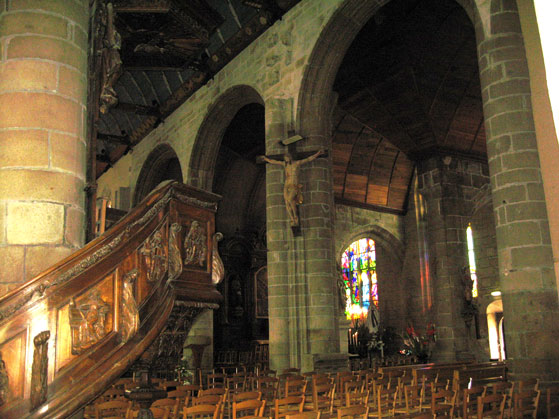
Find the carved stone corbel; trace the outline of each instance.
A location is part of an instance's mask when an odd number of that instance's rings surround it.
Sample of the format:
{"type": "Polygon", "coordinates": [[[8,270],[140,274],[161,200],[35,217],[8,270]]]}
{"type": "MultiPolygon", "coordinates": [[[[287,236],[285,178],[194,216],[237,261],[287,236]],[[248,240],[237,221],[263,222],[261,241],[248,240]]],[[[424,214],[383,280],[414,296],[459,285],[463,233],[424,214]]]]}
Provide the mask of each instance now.
{"type": "Polygon", "coordinates": [[[126,342],[135,334],[139,326],[139,312],[137,303],[134,294],[134,282],[138,279],[139,274],[137,269],[133,269],[124,276],[123,285],[123,292],[121,310],[121,322],[120,326],[121,336],[121,341],[126,342]]]}
{"type": "Polygon", "coordinates": [[[34,347],[31,382],[31,393],[30,397],[31,401],[31,410],[35,409],[47,400],[48,359],[48,341],[50,337],[50,331],[47,330],[40,333],[34,338],[34,347]]]}
{"type": "Polygon", "coordinates": [[[182,273],[183,267],[181,255],[180,250],[180,236],[179,234],[182,229],[181,225],[177,223],[173,223],[170,228],[169,251],[169,271],[168,280],[171,281],[175,279],[182,273]]]}

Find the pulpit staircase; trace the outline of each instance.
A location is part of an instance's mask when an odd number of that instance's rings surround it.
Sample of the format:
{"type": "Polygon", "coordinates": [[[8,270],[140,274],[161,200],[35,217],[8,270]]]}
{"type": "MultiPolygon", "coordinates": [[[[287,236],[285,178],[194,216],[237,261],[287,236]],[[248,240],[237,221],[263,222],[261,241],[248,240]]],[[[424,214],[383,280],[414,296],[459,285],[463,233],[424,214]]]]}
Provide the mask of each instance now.
{"type": "Polygon", "coordinates": [[[218,196],[173,181],[160,186],[112,228],[77,252],[0,299],[0,418],[67,418],[95,398],[139,358],[153,360],[178,344],[180,348],[193,321],[203,310],[216,308],[222,299],[215,286],[224,270],[218,254],[214,220],[218,196]]]}

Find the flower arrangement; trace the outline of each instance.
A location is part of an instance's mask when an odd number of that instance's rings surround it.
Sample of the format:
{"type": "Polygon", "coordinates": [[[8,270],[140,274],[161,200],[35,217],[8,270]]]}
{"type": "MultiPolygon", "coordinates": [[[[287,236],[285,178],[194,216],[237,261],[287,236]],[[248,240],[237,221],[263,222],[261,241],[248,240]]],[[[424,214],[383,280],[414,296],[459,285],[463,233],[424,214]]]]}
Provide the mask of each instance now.
{"type": "Polygon", "coordinates": [[[403,339],[405,347],[403,353],[417,357],[420,362],[427,362],[431,355],[432,348],[436,340],[436,332],[434,323],[429,323],[426,328],[424,333],[417,332],[411,324],[407,326],[403,339]]]}

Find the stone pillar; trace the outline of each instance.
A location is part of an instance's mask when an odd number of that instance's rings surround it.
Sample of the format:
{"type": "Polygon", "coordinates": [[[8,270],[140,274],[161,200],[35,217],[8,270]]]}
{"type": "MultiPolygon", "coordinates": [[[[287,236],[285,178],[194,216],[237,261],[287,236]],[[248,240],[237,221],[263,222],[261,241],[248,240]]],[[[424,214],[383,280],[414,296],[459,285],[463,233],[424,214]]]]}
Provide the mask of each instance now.
{"type": "MultiPolygon", "coordinates": [[[[333,255],[332,222],[333,201],[332,196],[332,182],[327,159],[322,158],[306,164],[300,168],[300,182],[303,186],[304,203],[299,207],[301,233],[298,237],[292,233],[283,197],[284,174],[282,166],[267,165],[266,190],[269,299],[270,333],[270,364],[272,369],[281,370],[290,366],[310,370],[314,368],[313,360],[322,355],[340,352],[337,325],[333,255]]],[[[278,142],[287,137],[291,112],[290,101],[282,99],[272,99],[266,102],[266,151],[268,155],[285,153],[286,148],[278,142]]],[[[314,142],[310,139],[303,139],[298,151],[325,148],[325,143],[314,142]]]]}
{"type": "Polygon", "coordinates": [[[87,0],[0,0],[0,258],[2,265],[0,272],[0,295],[31,278],[80,247],[84,242],[84,217],[85,139],[86,124],[88,20],[89,8],[87,0]]]}
{"type": "Polygon", "coordinates": [[[435,322],[438,338],[433,359],[440,362],[470,359],[474,357],[475,332],[473,318],[467,327],[462,311],[466,308],[462,269],[468,265],[466,238],[466,230],[472,208],[472,199],[482,186],[488,183],[487,166],[479,162],[475,162],[448,156],[434,156],[418,163],[418,177],[419,189],[424,198],[426,209],[428,251],[434,295],[434,301],[429,320],[435,322]]]}
{"type": "Polygon", "coordinates": [[[509,370],[514,380],[535,376],[545,380],[559,380],[559,347],[556,342],[559,331],[559,310],[547,213],[531,105],[530,80],[516,2],[493,0],[487,13],[484,28],[477,27],[480,76],[484,108],[488,155],[496,225],[499,272],[504,310],[506,344],[509,370]]]}

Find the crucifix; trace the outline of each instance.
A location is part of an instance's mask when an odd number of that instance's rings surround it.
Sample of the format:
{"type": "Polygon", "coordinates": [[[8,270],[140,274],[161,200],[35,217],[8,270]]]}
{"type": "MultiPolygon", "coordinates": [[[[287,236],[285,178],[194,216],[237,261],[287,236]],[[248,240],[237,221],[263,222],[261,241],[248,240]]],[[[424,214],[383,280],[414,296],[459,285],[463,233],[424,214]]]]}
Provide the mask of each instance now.
{"type": "Polygon", "coordinates": [[[282,155],[264,156],[257,157],[257,162],[265,162],[276,165],[280,165],[284,167],[285,178],[284,183],[284,198],[286,207],[290,220],[291,226],[294,230],[298,230],[299,226],[298,206],[303,202],[302,189],[302,184],[299,183],[299,167],[303,164],[314,160],[322,155],[326,156],[328,154],[322,149],[315,152],[294,153],[294,148],[296,142],[302,139],[298,134],[280,142],[288,147],[288,152],[282,155]],[[294,154],[296,158],[293,157],[294,154]]]}

